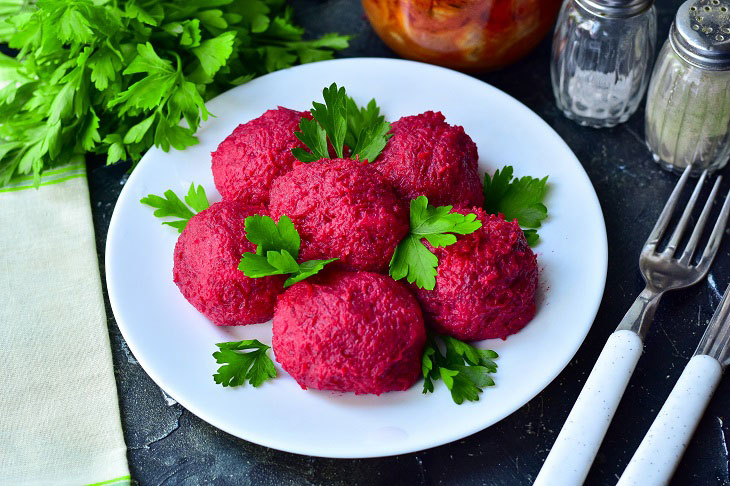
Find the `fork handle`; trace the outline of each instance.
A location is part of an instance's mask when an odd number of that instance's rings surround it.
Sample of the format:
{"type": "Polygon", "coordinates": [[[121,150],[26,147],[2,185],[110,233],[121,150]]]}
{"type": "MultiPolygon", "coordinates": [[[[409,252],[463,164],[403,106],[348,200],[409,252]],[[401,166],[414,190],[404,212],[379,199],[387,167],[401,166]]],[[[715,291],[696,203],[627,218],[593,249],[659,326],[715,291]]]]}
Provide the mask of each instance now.
{"type": "Polygon", "coordinates": [[[535,481],[534,486],[549,486],[558,485],[569,486],[582,484],[587,475],[643,349],[642,341],[636,332],[628,330],[617,330],[610,336],[569,415],[535,481]]]}
{"type": "Polygon", "coordinates": [[[616,330],[629,330],[638,334],[642,341],[646,336],[663,293],[658,291],[648,285],[638,296],[623,318],[616,330]]]}
{"type": "Polygon", "coordinates": [[[617,486],[635,486],[663,485],[669,482],[700,419],[722,376],[722,367],[715,358],[705,355],[696,355],[688,363],[676,384],[618,482],[617,486]]]}

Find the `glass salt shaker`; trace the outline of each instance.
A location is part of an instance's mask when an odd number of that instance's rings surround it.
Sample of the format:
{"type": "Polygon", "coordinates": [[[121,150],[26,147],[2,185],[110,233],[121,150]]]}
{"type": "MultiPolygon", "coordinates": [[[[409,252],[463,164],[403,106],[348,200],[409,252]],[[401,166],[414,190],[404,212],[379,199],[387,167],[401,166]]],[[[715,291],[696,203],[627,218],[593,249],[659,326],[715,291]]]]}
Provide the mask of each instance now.
{"type": "Polygon", "coordinates": [[[697,175],[707,167],[711,172],[727,165],[730,150],[730,0],[691,0],[682,4],[670,29],[670,34],[659,55],[652,78],[648,95],[645,122],[646,142],[655,159],[665,169],[680,173],[690,164],[694,164],[693,173],[697,175]]]}
{"type": "Polygon", "coordinates": [[[656,11],[652,0],[566,0],[561,9],[553,39],[551,66],[551,81],[557,104],[565,115],[581,124],[598,128],[614,126],[627,120],[636,110],[648,84],[656,41],[656,11]]]}

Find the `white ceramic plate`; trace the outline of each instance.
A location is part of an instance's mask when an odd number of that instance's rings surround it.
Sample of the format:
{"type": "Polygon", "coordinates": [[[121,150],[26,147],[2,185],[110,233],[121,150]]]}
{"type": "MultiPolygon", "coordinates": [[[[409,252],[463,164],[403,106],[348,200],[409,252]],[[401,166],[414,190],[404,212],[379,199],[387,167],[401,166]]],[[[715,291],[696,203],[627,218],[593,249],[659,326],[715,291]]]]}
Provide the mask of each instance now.
{"type": "Polygon", "coordinates": [[[513,98],[479,80],[450,70],[410,61],[364,58],[313,63],[266,75],[221,95],[207,104],[213,117],[198,132],[200,144],[182,151],[149,150],[127,182],[117,203],[107,235],[106,270],[109,295],[116,320],[132,352],[152,379],[188,410],[222,430],[249,441],[277,449],[308,455],[345,458],[386,456],[425,449],[459,439],[492,425],[528,402],[560,373],[581,345],[593,321],[603,293],[607,268],[607,244],[603,214],[589,179],[571,150],[545,122],[513,98]],[[505,340],[492,340],[479,344],[499,352],[496,386],[485,390],[480,401],[456,406],[441,381],[432,395],[422,395],[420,382],[406,392],[387,393],[379,397],[303,390],[279,367],[279,377],[257,389],[247,386],[231,389],[216,385],[211,377],[218,367],[211,355],[217,342],[255,338],[271,344],[271,323],[239,327],[216,327],[187,303],[172,281],[173,250],[178,234],[174,229],[161,225],[150,208],[138,203],[143,196],[172,189],[182,196],[192,181],[203,185],[212,202],[221,200],[212,181],[210,152],[237,126],[279,105],[300,110],[310,109],[311,101],[320,99],[322,88],[336,81],[362,105],[374,96],[389,120],[433,109],[442,111],[449,123],[462,125],[478,146],[482,173],[512,164],[516,175],[550,176],[549,216],[540,232],[542,240],[536,250],[541,271],[537,315],[525,329],[505,340]]]}

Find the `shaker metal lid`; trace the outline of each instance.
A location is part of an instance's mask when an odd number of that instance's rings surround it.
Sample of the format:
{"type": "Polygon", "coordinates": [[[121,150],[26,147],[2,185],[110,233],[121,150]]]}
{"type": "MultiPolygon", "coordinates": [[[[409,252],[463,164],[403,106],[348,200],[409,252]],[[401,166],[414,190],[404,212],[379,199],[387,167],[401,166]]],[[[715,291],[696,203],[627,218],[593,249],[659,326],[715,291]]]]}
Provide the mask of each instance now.
{"type": "Polygon", "coordinates": [[[594,14],[609,17],[630,17],[643,12],[653,5],[654,0],[575,0],[583,7],[594,14]]]}
{"type": "Polygon", "coordinates": [[[687,62],[703,69],[716,70],[730,70],[730,0],[687,0],[678,10],[670,31],[670,42],[676,53],[687,62]]]}

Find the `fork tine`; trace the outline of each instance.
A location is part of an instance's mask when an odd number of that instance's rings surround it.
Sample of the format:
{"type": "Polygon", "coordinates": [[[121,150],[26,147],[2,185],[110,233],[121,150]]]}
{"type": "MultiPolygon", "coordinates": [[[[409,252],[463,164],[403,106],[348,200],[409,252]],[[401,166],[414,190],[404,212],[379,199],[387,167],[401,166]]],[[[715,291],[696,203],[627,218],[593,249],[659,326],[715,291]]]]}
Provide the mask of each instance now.
{"type": "Polygon", "coordinates": [[[680,241],[701,191],[705,180],[707,176],[707,170],[704,170],[701,175],[693,191],[686,207],[664,251],[662,252],[663,256],[672,257],[674,254],[680,241]]]}
{"type": "Polygon", "coordinates": [[[703,272],[708,269],[716,254],[725,231],[729,214],[730,216],[730,190],[726,197],[720,214],[717,222],[711,234],[710,238],[699,262],[697,266],[700,271],[703,272]]]}
{"type": "Polygon", "coordinates": [[[684,186],[690,174],[692,167],[690,164],[683,173],[668,200],[663,210],[647,240],[647,241],[643,250],[653,252],[666,229],[673,213],[675,207],[679,199],[684,186]]]}
{"type": "Polygon", "coordinates": [[[715,199],[718,192],[722,176],[718,176],[710,194],[705,204],[685,249],[680,259],[680,262],[685,265],[689,263],[695,253],[698,242],[701,236],[710,213],[715,199]]]}

